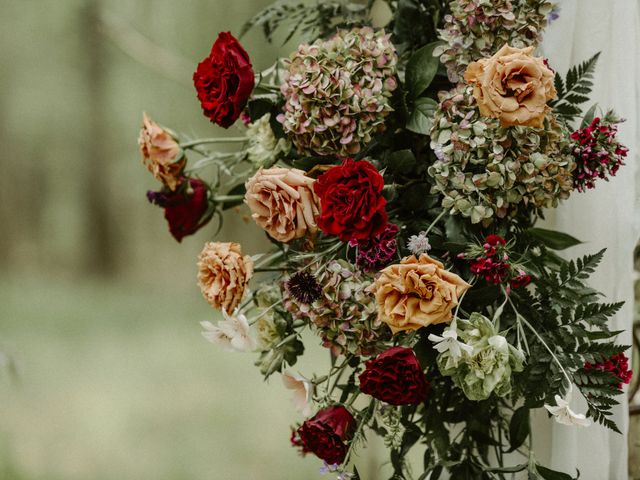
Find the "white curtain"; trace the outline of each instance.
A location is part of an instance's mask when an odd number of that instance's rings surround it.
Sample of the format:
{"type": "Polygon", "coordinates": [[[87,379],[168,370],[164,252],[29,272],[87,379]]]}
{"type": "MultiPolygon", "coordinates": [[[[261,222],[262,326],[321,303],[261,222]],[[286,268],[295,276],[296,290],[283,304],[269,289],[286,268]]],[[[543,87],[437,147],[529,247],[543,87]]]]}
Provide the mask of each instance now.
{"type": "MultiPolygon", "coordinates": [[[[568,201],[549,214],[546,226],[569,233],[586,243],[567,251],[567,256],[573,257],[607,248],[605,259],[591,280],[591,285],[606,295],[608,301],[626,301],[626,305],[613,319],[612,329],[626,330],[619,338],[620,343],[631,344],[630,330],[633,316],[633,274],[632,254],[640,233],[639,169],[640,149],[640,3],[636,0],[565,0],[560,2],[560,16],[546,31],[541,51],[550,61],[551,66],[564,75],[569,67],[589,58],[598,51],[602,52],[596,69],[594,90],[591,96],[603,109],[612,108],[627,121],[620,126],[620,138],[630,149],[626,164],[610,182],[598,181],[595,189],[582,193],[574,193],[568,201]]],[[[534,427],[534,443],[536,455],[543,464],[568,473],[574,473],[577,466],[585,480],[627,480],[627,456],[628,407],[625,394],[621,405],[615,409],[614,419],[623,433],[619,435],[598,425],[585,428],[563,426],[549,420],[544,412],[537,412],[534,427]]],[[[575,410],[585,412],[584,399],[574,399],[575,410]]]]}

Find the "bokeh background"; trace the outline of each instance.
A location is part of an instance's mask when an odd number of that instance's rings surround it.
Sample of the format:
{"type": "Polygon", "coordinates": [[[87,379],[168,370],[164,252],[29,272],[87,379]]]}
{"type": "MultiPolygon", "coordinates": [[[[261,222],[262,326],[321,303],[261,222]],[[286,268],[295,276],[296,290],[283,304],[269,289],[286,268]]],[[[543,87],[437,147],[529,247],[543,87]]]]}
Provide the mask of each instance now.
{"type": "MultiPolygon", "coordinates": [[[[145,192],[158,186],[141,164],[136,142],[143,110],[157,121],[192,136],[238,135],[211,125],[202,115],[190,78],[197,62],[207,54],[219,30],[239,31],[244,21],[271,1],[263,0],[0,0],[0,315],[0,480],[93,480],[274,479],[321,478],[317,459],[301,459],[289,446],[290,425],[298,418],[278,377],[264,383],[249,354],[228,354],[205,342],[199,334],[201,320],[215,320],[215,314],[202,299],[195,281],[195,259],[204,242],[213,236],[213,225],[179,244],[168,234],[161,210],[146,201],[145,192]]],[[[241,211],[228,212],[220,239],[241,241],[248,254],[260,252],[265,238],[241,211]]],[[[242,40],[257,70],[271,65],[277,56],[288,54],[296,42],[269,44],[254,30],[242,40]]],[[[381,446],[374,443],[358,462],[365,479],[385,478],[381,446]]],[[[318,372],[327,355],[311,337],[309,352],[294,370],[318,372]]],[[[631,452],[639,450],[633,433],[630,440],[631,452]]]]}

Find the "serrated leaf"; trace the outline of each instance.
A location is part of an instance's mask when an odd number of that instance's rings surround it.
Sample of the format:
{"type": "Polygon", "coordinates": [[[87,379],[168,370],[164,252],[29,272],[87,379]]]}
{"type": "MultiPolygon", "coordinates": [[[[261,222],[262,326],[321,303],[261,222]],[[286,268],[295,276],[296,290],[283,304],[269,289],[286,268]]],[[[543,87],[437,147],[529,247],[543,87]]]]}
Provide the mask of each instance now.
{"type": "Polygon", "coordinates": [[[407,129],[415,133],[426,135],[428,135],[431,129],[433,116],[438,105],[436,101],[430,98],[418,98],[415,103],[414,109],[410,116],[406,126],[407,129]]]}

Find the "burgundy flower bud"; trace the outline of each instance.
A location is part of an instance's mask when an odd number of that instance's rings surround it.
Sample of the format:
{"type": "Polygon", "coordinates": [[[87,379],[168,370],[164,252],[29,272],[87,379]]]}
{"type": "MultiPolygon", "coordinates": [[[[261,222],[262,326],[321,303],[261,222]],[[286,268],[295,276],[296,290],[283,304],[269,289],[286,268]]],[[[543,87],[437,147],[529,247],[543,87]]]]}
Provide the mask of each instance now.
{"type": "Polygon", "coordinates": [[[311,452],[330,465],[342,463],[348,450],[348,443],[352,438],[356,425],[356,421],[350,412],[344,407],[340,405],[333,405],[320,411],[312,418],[304,422],[297,432],[299,440],[296,444],[304,451],[311,452]]]}
{"type": "Polygon", "coordinates": [[[391,348],[366,363],[366,368],[359,378],[361,391],[392,405],[398,405],[419,404],[425,400],[430,387],[412,348],[398,347],[391,348]]]}
{"type": "Polygon", "coordinates": [[[147,197],[150,202],[164,208],[165,216],[169,226],[170,233],[179,242],[186,236],[193,234],[206,224],[210,219],[212,215],[207,215],[208,209],[207,186],[199,179],[182,177],[178,188],[173,192],[164,190],[156,192],[151,191],[147,192],[147,197]]]}

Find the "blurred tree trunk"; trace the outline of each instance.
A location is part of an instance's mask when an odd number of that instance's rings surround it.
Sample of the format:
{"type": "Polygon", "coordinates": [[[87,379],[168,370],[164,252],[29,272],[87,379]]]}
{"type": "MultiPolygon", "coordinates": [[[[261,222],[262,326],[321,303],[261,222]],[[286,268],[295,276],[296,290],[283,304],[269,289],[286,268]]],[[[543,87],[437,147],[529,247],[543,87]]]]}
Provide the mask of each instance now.
{"type": "Polygon", "coordinates": [[[107,119],[107,100],[106,79],[109,57],[105,50],[104,39],[99,32],[100,0],[88,0],[86,5],[80,12],[81,31],[85,40],[84,47],[86,69],[85,78],[88,95],[89,117],[85,123],[87,143],[86,175],[84,188],[87,248],[85,248],[85,257],[84,266],[88,273],[95,275],[109,275],[114,273],[116,269],[113,223],[111,219],[109,181],[110,144],[109,140],[110,130],[107,119]]]}

